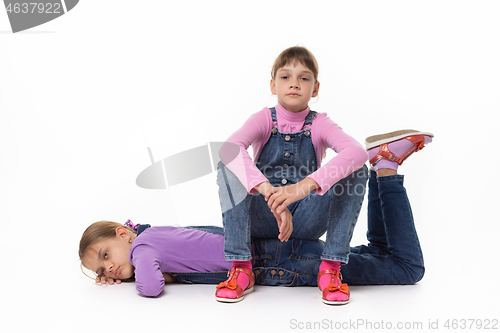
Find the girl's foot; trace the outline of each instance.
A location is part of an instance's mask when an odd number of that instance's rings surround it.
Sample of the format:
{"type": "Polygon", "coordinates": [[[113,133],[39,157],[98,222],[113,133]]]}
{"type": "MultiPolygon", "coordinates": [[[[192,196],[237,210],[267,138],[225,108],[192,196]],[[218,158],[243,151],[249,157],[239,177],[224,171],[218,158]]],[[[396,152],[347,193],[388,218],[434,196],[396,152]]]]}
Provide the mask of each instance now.
{"type": "Polygon", "coordinates": [[[320,266],[320,271],[318,275],[318,285],[322,299],[323,303],[330,305],[340,305],[349,303],[350,293],[347,284],[342,284],[341,282],[342,278],[340,272],[340,262],[323,260],[322,264],[320,266]]]}
{"type": "Polygon", "coordinates": [[[226,281],[221,283],[217,286],[216,295],[216,300],[221,302],[232,303],[238,302],[244,299],[244,295],[245,295],[253,291],[253,287],[255,282],[255,278],[254,274],[251,269],[240,267],[233,267],[229,272],[229,277],[226,281]]]}
{"type": "Polygon", "coordinates": [[[368,151],[370,162],[374,169],[376,171],[383,168],[388,169],[397,170],[398,166],[402,164],[411,154],[424,148],[424,145],[432,142],[433,134],[414,130],[402,130],[369,137],[365,140],[366,148],[368,151]]]}

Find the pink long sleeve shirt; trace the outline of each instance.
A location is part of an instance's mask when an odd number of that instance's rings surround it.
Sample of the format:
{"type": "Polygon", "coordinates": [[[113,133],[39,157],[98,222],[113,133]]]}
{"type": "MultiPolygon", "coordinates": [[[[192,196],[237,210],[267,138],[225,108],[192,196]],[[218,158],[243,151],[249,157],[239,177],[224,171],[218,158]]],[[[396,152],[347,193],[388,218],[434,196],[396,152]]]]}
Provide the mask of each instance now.
{"type": "Polygon", "coordinates": [[[318,169],[308,176],[320,186],[315,191],[321,195],[325,194],[335,183],[349,175],[354,171],[362,167],[368,159],[367,153],[361,144],[343,131],[341,127],[331,120],[326,113],[318,113],[311,125],[304,126],[304,121],[310,110],[310,107],[300,112],[294,113],[287,110],[278,103],[275,108],[276,112],[277,124],[273,124],[270,110],[266,107],[260,111],[250,116],[243,126],[230,136],[226,141],[238,145],[240,149],[239,156],[228,163],[224,160],[224,147],[221,151],[221,159],[229,169],[238,177],[249,193],[257,193],[254,187],[268,179],[259,171],[255,164],[263,147],[270,137],[273,126],[277,126],[278,130],[283,133],[293,133],[309,127],[312,134],[312,142],[317,154],[318,169]],[[321,165],[322,158],[328,147],[332,149],[338,154],[322,167],[321,165]],[[253,150],[253,161],[247,150],[251,145],[253,150]]]}

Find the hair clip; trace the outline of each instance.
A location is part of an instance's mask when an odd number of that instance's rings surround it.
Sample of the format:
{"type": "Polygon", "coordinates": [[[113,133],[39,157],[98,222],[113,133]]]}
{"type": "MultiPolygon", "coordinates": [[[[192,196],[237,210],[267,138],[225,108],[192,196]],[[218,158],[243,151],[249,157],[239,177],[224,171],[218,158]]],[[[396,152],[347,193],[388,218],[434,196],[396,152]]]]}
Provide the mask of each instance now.
{"type": "Polygon", "coordinates": [[[140,224],[133,224],[131,220],[129,219],[130,220],[126,220],[128,221],[123,224],[128,227],[136,234],[137,234],[138,228],[140,224]]]}

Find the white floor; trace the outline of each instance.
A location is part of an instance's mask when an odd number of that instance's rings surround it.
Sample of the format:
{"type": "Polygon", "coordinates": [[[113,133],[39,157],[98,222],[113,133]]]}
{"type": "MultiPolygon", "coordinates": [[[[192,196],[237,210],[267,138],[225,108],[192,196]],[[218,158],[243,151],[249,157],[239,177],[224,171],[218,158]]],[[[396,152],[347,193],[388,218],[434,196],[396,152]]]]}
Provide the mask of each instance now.
{"type": "MultiPolygon", "coordinates": [[[[1,243],[3,266],[1,300],[8,307],[1,314],[1,327],[16,327],[15,332],[35,331],[40,332],[76,332],[135,330],[178,330],[195,332],[209,328],[233,329],[242,328],[243,332],[253,332],[257,329],[291,331],[313,327],[326,330],[342,328],[361,332],[381,329],[412,328],[417,331],[438,325],[444,332],[446,323],[458,325],[454,320],[466,320],[467,325],[482,323],[492,325],[491,320],[498,320],[499,307],[497,300],[500,295],[497,287],[499,271],[494,254],[475,257],[466,253],[463,244],[450,240],[453,233],[436,227],[434,232],[426,222],[421,222],[420,233],[426,258],[427,273],[422,281],[413,286],[351,286],[351,302],[344,306],[329,306],[322,304],[316,287],[278,287],[258,286],[238,304],[223,304],[214,300],[215,285],[166,285],[164,292],[157,298],[146,298],[138,294],[133,283],[109,286],[98,286],[81,272],[76,254],[76,247],[80,233],[70,229],[66,239],[62,218],[60,224],[45,228],[30,226],[23,232],[11,230],[9,239],[1,243]],[[241,315],[246,319],[246,326],[242,326],[241,315]],[[437,238],[441,239],[440,245],[434,243],[437,238]]],[[[483,246],[484,253],[495,250],[491,243],[483,246]]],[[[467,234],[455,232],[454,236],[466,240],[467,234]]],[[[359,227],[360,231],[365,221],[363,217],[359,227]]],[[[435,226],[440,221],[432,221],[435,226]]]]}
{"type": "Polygon", "coordinates": [[[492,293],[498,295],[496,288],[486,288],[465,282],[469,274],[461,274],[462,282],[439,278],[440,274],[431,273],[420,284],[412,286],[351,286],[352,298],[350,304],[343,306],[327,306],[322,303],[315,287],[267,287],[259,286],[241,302],[236,304],[224,304],[215,301],[213,295],[215,287],[210,285],[168,285],[162,295],[157,298],[139,297],[132,283],[102,287],[79,276],[74,280],[63,279],[50,283],[46,281],[42,284],[34,282],[27,286],[32,292],[22,293],[23,297],[9,297],[9,306],[14,306],[17,311],[6,318],[8,322],[15,322],[20,332],[28,328],[51,332],[67,331],[70,326],[73,333],[100,330],[143,330],[147,332],[154,330],[179,330],[191,332],[217,328],[234,330],[240,328],[245,332],[253,332],[261,327],[266,331],[294,331],[300,329],[317,328],[325,331],[342,328],[357,331],[404,328],[409,331],[420,331],[439,325],[440,331],[446,331],[446,321],[469,319],[482,320],[485,326],[487,319],[498,319],[498,307],[495,302],[491,302],[492,293]]]}

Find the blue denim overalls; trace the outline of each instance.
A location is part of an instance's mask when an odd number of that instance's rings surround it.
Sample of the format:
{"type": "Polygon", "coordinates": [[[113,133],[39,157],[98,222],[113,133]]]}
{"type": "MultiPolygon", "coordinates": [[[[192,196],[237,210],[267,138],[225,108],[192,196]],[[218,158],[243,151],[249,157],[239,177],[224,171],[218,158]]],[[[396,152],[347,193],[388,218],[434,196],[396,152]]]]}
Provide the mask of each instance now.
{"type": "MultiPolygon", "coordinates": [[[[332,260],[347,263],[350,250],[349,245],[360,210],[364,195],[368,176],[366,165],[354,172],[331,187],[327,193],[320,195],[313,191],[306,197],[287,206],[293,216],[293,231],[290,238],[316,241],[326,232],[326,240],[321,259],[332,260]]],[[[225,237],[224,251],[226,260],[251,260],[251,238],[277,240],[279,231],[276,220],[261,193],[249,194],[236,176],[220,162],[218,172],[219,194],[222,212],[225,237]],[[243,200],[234,200],[244,192],[247,192],[243,200]]],[[[274,125],[271,136],[261,151],[256,164],[257,168],[263,173],[273,186],[285,186],[299,182],[318,168],[315,149],[312,142],[312,134],[309,126],[317,113],[311,110],[305,120],[303,130],[293,133],[282,133],[277,129],[276,109],[270,108],[271,114],[274,125]]],[[[261,252],[255,257],[256,265],[276,265],[279,261],[280,248],[286,243],[275,242],[275,248],[268,250],[261,252]]],[[[290,255],[295,255],[292,247],[290,255]]]]}

